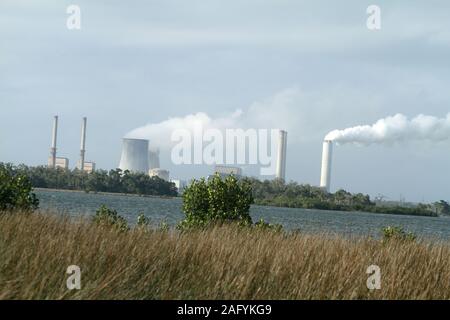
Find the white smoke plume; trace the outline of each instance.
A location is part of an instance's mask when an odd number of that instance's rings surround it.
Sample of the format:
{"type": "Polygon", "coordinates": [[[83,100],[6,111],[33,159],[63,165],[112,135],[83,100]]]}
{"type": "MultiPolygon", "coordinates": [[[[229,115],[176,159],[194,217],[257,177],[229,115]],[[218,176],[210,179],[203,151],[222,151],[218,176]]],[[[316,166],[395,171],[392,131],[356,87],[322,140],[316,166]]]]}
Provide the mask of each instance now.
{"type": "Polygon", "coordinates": [[[340,130],[336,130],[332,131],[326,135],[325,140],[333,141],[339,144],[352,143],[366,145],[378,143],[390,143],[406,141],[422,141],[426,140],[436,142],[450,139],[450,113],[444,118],[439,118],[432,116],[421,114],[411,119],[402,114],[398,114],[382,119],[371,125],[362,125],[340,130]]]}
{"type": "Polygon", "coordinates": [[[178,129],[184,129],[194,133],[195,128],[212,129],[217,129],[222,130],[228,128],[233,128],[237,126],[240,120],[242,113],[242,111],[238,109],[233,113],[225,117],[213,119],[205,113],[201,112],[195,114],[191,114],[184,117],[176,117],[157,123],[151,123],[135,129],[126,134],[126,138],[146,139],[150,141],[150,150],[163,149],[170,149],[174,143],[171,140],[172,132],[178,129]]]}

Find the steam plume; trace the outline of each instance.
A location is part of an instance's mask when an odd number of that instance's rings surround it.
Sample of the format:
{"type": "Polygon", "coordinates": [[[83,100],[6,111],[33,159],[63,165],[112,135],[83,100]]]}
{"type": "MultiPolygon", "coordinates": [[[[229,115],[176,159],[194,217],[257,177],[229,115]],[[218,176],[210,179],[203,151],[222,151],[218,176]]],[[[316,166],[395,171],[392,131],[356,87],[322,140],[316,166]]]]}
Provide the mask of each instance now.
{"type": "Polygon", "coordinates": [[[426,140],[434,142],[448,140],[450,137],[450,113],[444,118],[439,118],[421,114],[409,120],[404,114],[399,114],[381,119],[372,125],[361,125],[341,130],[336,130],[332,131],[326,135],[325,140],[333,141],[340,144],[353,143],[367,145],[377,143],[386,143],[399,142],[409,140],[421,141],[426,140]]]}
{"type": "Polygon", "coordinates": [[[165,149],[170,148],[172,144],[171,140],[170,140],[172,132],[177,129],[184,129],[193,132],[196,128],[200,127],[204,129],[212,128],[221,130],[227,128],[231,128],[236,127],[242,114],[242,111],[238,109],[233,113],[220,118],[212,118],[205,113],[201,112],[195,114],[191,114],[184,117],[176,117],[157,123],[151,123],[133,130],[126,134],[125,138],[131,138],[146,139],[150,140],[151,150],[157,150],[158,148],[165,149]]]}

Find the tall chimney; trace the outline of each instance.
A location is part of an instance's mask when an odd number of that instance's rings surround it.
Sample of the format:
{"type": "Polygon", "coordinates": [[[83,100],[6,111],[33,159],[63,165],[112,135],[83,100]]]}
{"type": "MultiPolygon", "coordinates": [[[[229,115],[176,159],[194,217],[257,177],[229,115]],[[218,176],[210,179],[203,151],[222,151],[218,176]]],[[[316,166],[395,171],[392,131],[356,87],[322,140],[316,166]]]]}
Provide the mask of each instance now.
{"type": "Polygon", "coordinates": [[[82,171],[84,171],[85,161],[85,152],[86,134],[87,118],[85,117],[83,117],[81,133],[81,137],[80,156],[80,160],[79,169],[82,171]]]}
{"type": "Polygon", "coordinates": [[[333,145],[331,140],[325,140],[323,143],[322,164],[321,170],[321,174],[320,187],[324,188],[327,192],[330,192],[331,169],[332,163],[332,149],[333,145]]]}
{"type": "Polygon", "coordinates": [[[58,115],[54,116],[54,122],[53,126],[52,141],[51,150],[50,155],[51,153],[51,159],[50,166],[51,168],[55,168],[56,166],[56,153],[57,139],[58,121],[58,115]]]}
{"type": "Polygon", "coordinates": [[[279,179],[285,180],[286,166],[286,160],[287,138],[287,132],[283,130],[279,130],[278,150],[278,154],[276,172],[276,178],[279,179]]]}

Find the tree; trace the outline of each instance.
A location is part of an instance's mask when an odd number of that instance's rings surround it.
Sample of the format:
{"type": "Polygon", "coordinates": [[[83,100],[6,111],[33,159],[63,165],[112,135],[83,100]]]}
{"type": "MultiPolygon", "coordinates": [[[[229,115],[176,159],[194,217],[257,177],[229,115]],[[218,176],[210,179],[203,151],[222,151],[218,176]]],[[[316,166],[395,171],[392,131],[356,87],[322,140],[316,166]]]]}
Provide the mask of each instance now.
{"type": "Polygon", "coordinates": [[[19,210],[30,211],[38,208],[39,201],[34,193],[32,193],[32,186],[29,178],[25,175],[17,171],[17,169],[10,164],[4,164],[0,163],[0,210],[4,211],[19,210]]]}
{"type": "Polygon", "coordinates": [[[185,214],[185,219],[179,224],[179,228],[203,227],[216,222],[222,223],[223,222],[234,221],[244,225],[252,225],[252,220],[250,214],[250,205],[254,202],[253,198],[251,185],[247,180],[239,181],[232,175],[222,179],[217,173],[214,177],[207,181],[205,179],[195,180],[184,190],[183,197],[183,210],[185,214]]]}
{"type": "Polygon", "coordinates": [[[29,178],[33,187],[50,188],[99,192],[128,193],[132,194],[177,196],[177,189],[173,183],[157,178],[150,177],[146,174],[142,173],[132,173],[126,170],[124,171],[117,169],[108,171],[102,170],[97,170],[91,173],[84,172],[78,169],[70,170],[59,168],[50,168],[42,166],[34,167],[28,167],[24,165],[20,165],[11,169],[18,174],[21,174],[29,178]]]}
{"type": "Polygon", "coordinates": [[[439,201],[434,203],[434,206],[436,210],[436,213],[441,214],[447,215],[450,214],[450,207],[449,203],[443,200],[441,200],[439,201]]]}

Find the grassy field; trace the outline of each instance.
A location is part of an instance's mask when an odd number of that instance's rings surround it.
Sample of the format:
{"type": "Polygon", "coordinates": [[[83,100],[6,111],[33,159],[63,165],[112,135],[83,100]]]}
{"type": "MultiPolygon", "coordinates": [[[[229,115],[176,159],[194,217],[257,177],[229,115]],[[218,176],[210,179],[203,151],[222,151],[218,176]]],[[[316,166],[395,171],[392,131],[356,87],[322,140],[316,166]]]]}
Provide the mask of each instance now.
{"type": "Polygon", "coordinates": [[[77,221],[50,214],[0,214],[0,299],[450,299],[450,244],[428,243],[421,241],[385,241],[358,238],[352,239],[326,235],[288,234],[242,229],[231,226],[218,227],[203,231],[183,233],[173,230],[168,231],[141,229],[120,232],[95,225],[86,220],[77,221]],[[373,263],[381,268],[381,289],[371,291],[366,288],[367,277],[366,268],[373,263]],[[69,265],[78,265],[81,269],[81,290],[68,290],[66,286],[67,275],[66,270],[69,265]]]}

